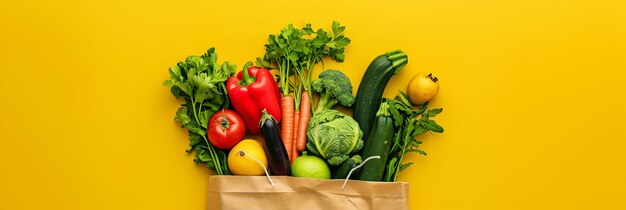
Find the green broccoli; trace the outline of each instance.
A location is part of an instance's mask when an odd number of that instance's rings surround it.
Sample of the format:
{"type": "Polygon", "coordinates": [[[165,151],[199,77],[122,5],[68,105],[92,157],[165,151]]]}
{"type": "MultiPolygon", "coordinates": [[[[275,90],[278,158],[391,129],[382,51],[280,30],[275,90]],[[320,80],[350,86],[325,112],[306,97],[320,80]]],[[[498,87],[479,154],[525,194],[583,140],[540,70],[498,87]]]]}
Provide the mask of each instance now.
{"type": "Polygon", "coordinates": [[[320,99],[317,105],[317,107],[314,113],[316,113],[327,109],[331,109],[338,103],[345,107],[350,107],[355,102],[355,98],[352,94],[352,85],[348,77],[343,73],[337,70],[325,70],[320,74],[318,79],[312,82],[312,89],[316,92],[320,93],[320,99]]]}
{"type": "Polygon", "coordinates": [[[319,79],[312,82],[312,89],[316,92],[320,93],[320,99],[317,107],[307,127],[307,148],[312,154],[320,156],[326,159],[329,164],[335,166],[341,165],[350,155],[358,152],[363,146],[363,134],[357,122],[350,116],[338,111],[331,109],[338,103],[346,107],[350,107],[354,102],[354,97],[352,94],[352,86],[350,81],[346,75],[339,71],[335,70],[326,70],[319,75],[319,79]]]}

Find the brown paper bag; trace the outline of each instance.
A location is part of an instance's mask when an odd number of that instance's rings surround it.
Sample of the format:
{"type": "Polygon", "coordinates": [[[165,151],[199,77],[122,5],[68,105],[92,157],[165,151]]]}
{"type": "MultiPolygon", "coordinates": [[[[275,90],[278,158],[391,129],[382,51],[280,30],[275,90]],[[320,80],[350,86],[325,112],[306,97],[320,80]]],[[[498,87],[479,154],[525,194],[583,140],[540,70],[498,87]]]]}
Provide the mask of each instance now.
{"type": "Polygon", "coordinates": [[[255,209],[277,210],[281,209],[292,210],[308,209],[331,210],[362,210],[373,209],[396,210],[409,209],[409,184],[405,182],[370,182],[349,180],[343,191],[341,188],[345,180],[330,180],[290,177],[286,176],[272,176],[271,179],[275,185],[273,188],[266,176],[211,176],[209,181],[208,210],[255,209]]]}

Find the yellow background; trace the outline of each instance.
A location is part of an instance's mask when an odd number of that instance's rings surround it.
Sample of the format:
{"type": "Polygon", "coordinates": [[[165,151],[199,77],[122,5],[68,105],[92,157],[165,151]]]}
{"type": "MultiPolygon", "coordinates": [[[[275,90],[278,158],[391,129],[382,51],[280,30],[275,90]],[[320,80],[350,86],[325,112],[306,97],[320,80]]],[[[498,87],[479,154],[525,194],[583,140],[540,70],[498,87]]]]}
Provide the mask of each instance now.
{"type": "Polygon", "coordinates": [[[526,0],[512,1],[492,0],[344,1],[207,1],[132,1],[110,0],[89,1],[67,0],[58,1],[4,0],[0,4],[0,209],[205,209],[209,170],[194,164],[184,150],[188,147],[187,133],[172,119],[179,104],[161,84],[168,77],[167,68],[189,55],[202,53],[211,46],[216,47],[220,59],[242,64],[261,55],[268,34],[275,33],[289,22],[301,26],[307,22],[328,28],[333,19],[347,25],[347,36],[353,40],[346,52],[346,63],[330,63],[326,66],[346,71],[355,85],[374,56],[399,47],[409,54],[409,66],[391,80],[385,96],[393,96],[398,89],[404,89],[411,76],[420,71],[431,71],[441,79],[441,92],[431,105],[445,108],[437,120],[447,131],[441,135],[422,135],[429,156],[409,156],[416,164],[401,174],[400,179],[411,183],[411,206],[417,209],[626,209],[626,72],[626,0],[526,0]]]}

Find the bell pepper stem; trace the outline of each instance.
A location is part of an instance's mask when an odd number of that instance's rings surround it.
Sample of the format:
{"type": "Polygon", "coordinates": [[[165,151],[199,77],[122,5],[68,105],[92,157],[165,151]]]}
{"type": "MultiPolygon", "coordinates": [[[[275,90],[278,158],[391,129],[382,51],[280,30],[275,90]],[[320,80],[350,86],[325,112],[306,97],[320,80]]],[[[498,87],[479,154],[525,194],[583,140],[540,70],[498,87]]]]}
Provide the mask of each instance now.
{"type": "Polygon", "coordinates": [[[254,64],[250,61],[245,64],[243,69],[242,72],[242,78],[240,82],[239,83],[240,86],[246,86],[256,81],[256,78],[252,76],[249,75],[248,68],[254,64]]]}

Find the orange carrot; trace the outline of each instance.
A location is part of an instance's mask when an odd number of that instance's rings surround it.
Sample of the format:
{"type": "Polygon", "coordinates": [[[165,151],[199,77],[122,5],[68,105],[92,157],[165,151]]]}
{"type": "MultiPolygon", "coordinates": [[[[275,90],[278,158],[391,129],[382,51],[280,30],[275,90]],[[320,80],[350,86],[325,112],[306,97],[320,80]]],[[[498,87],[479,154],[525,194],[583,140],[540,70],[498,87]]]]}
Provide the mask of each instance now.
{"type": "Polygon", "coordinates": [[[300,112],[297,108],[294,112],[294,130],[292,142],[292,156],[291,161],[295,160],[296,157],[297,159],[298,152],[296,149],[296,141],[298,138],[299,120],[300,116],[300,112]]]}
{"type": "Polygon", "coordinates": [[[292,156],[293,138],[294,126],[293,122],[294,118],[294,104],[293,97],[288,95],[286,96],[282,96],[281,101],[280,100],[282,114],[281,125],[281,137],[284,145],[287,151],[288,158],[290,161],[292,156]]]}
{"type": "Polygon", "coordinates": [[[303,91],[302,93],[301,100],[301,105],[299,121],[296,125],[298,127],[297,132],[298,132],[296,141],[295,139],[297,151],[296,149],[295,152],[300,151],[304,151],[306,148],[306,132],[309,120],[310,120],[310,108],[311,110],[310,104],[310,100],[309,95],[307,91],[303,91]]]}
{"type": "Polygon", "coordinates": [[[291,164],[296,158],[300,156],[299,152],[296,150],[296,146],[295,141],[292,148],[292,157],[290,161],[291,164]]]}
{"type": "Polygon", "coordinates": [[[300,115],[300,110],[296,109],[294,112],[294,129],[293,142],[295,142],[298,136],[299,123],[300,115]]]}

